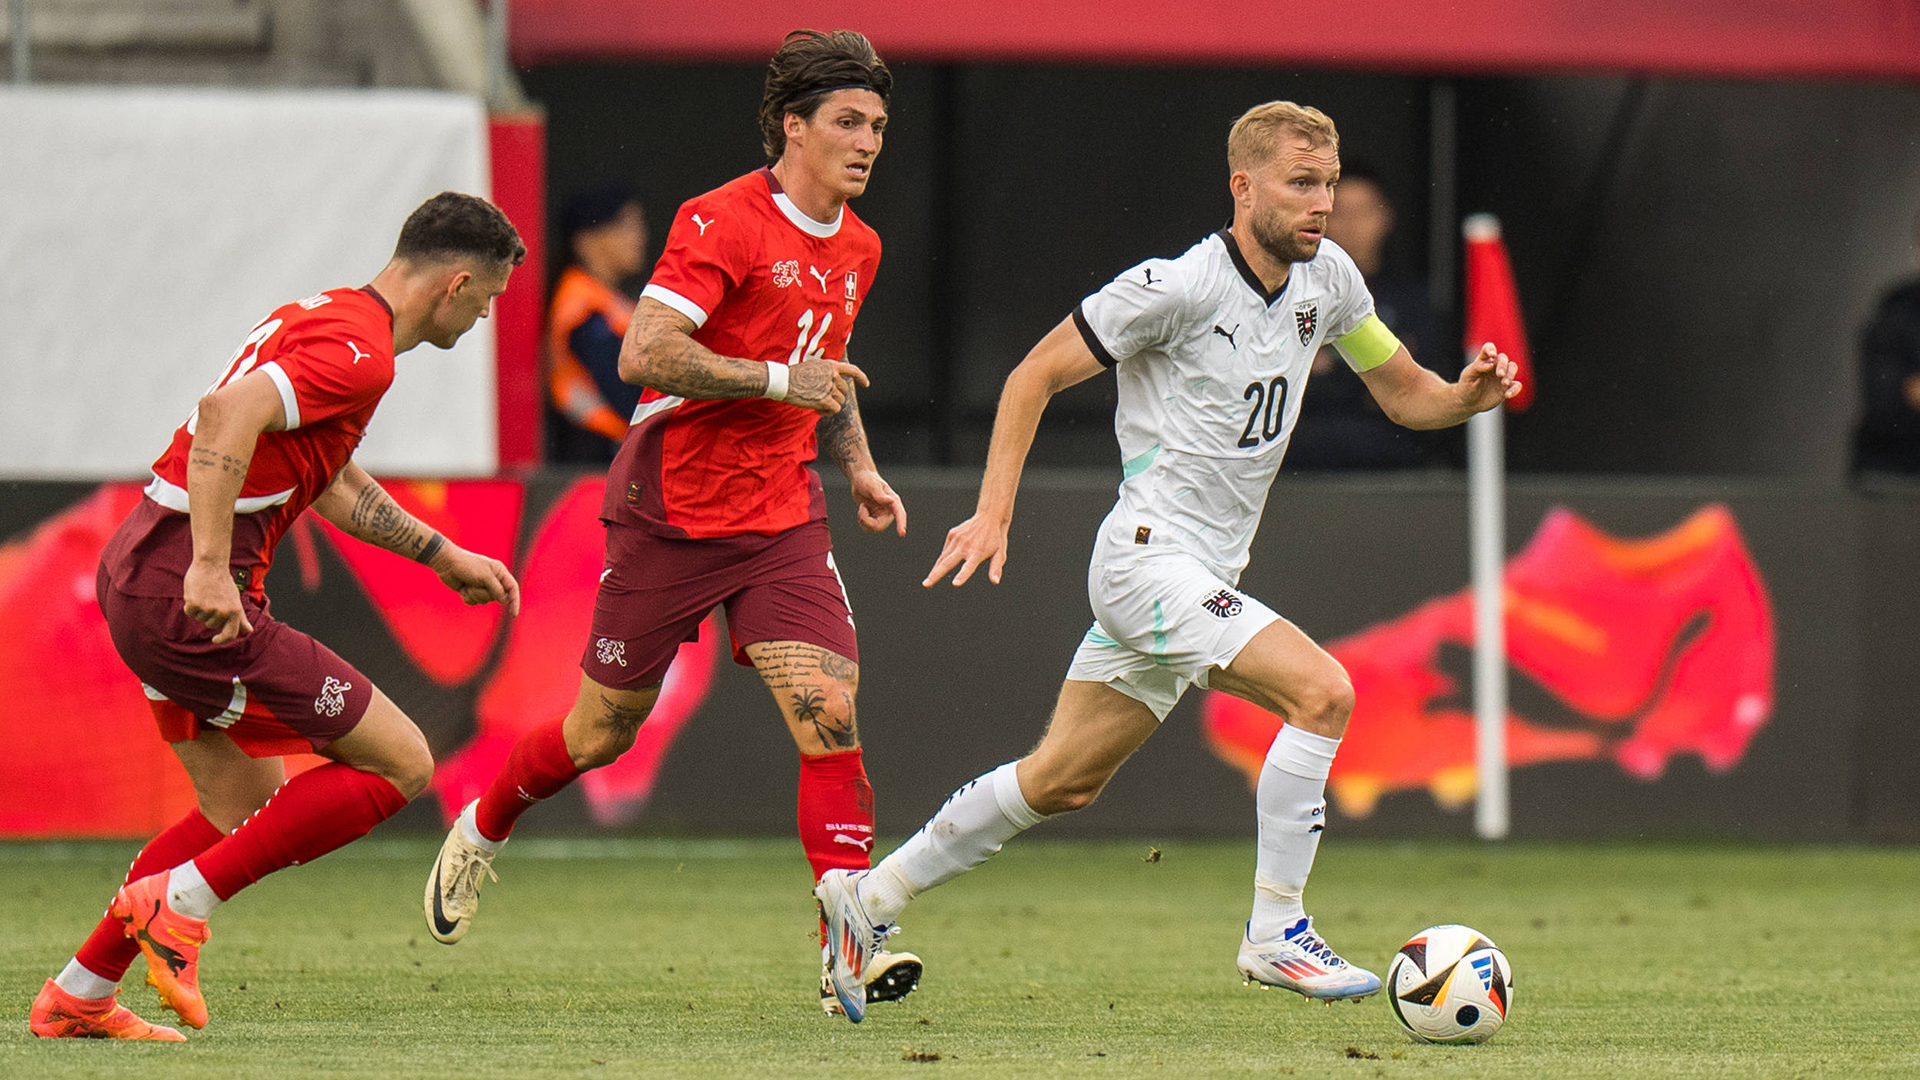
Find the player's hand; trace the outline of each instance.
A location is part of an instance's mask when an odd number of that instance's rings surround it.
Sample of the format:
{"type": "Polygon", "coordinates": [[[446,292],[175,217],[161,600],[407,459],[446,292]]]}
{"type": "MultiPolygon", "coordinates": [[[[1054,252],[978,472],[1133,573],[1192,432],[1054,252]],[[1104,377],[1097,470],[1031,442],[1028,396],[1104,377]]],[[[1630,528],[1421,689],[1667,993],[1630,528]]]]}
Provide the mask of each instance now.
{"type": "Polygon", "coordinates": [[[1008,543],[1008,523],[976,515],[949,530],[941,555],[922,585],[930,588],[958,566],[959,570],[951,583],[956,587],[964,584],[982,564],[986,564],[988,579],[995,584],[1000,584],[1008,543]]]}
{"type": "Polygon", "coordinates": [[[786,403],[830,415],[838,413],[845,403],[847,392],[845,379],[863,387],[871,385],[866,375],[854,364],[831,360],[813,353],[789,368],[789,381],[786,403]]]}
{"type": "Polygon", "coordinates": [[[470,552],[449,542],[438,556],[432,558],[433,568],[443,583],[458,593],[469,606],[493,602],[500,603],[513,617],[520,613],[520,593],[516,579],[500,561],[470,552]]]}
{"type": "Polygon", "coordinates": [[[897,529],[898,535],[905,536],[907,529],[907,517],[903,502],[877,472],[872,470],[859,470],[851,477],[852,493],[858,505],[857,518],[861,528],[868,533],[882,532],[891,525],[897,529]]]}
{"type": "Polygon", "coordinates": [[[1490,342],[1482,345],[1478,353],[1462,372],[1458,382],[1467,406],[1474,412],[1486,411],[1519,394],[1523,385],[1516,379],[1518,366],[1490,342]]]}
{"type": "Polygon", "coordinates": [[[190,567],[183,579],[184,608],[187,615],[214,630],[213,645],[224,645],[252,632],[253,628],[244,611],[239,590],[228,567],[201,563],[196,561],[190,567]]]}

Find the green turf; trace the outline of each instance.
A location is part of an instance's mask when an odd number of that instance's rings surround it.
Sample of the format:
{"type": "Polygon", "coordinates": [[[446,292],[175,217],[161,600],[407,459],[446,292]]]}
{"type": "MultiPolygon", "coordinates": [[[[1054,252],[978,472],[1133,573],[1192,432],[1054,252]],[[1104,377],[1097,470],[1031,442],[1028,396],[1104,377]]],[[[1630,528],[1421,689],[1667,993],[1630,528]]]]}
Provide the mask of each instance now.
{"type": "MultiPolygon", "coordinates": [[[[1026,837],[978,872],[920,900],[899,943],[928,961],[923,990],[901,1004],[877,1005],[859,1028],[819,1013],[805,866],[793,841],[516,842],[469,940],[449,949],[426,937],[418,905],[431,844],[374,840],[260,884],[218,914],[202,977],[215,1020],[185,1046],[34,1040],[24,1014],[41,981],[63,964],[123,871],[131,845],[0,845],[0,1000],[13,1019],[0,1028],[0,1077],[837,1077],[1547,1077],[1920,1077],[1920,851],[1756,847],[1329,842],[1308,898],[1335,947],[1380,971],[1400,940],[1431,922],[1468,921],[1497,940],[1516,966],[1515,1015],[1490,1044],[1466,1048],[1414,1046],[1397,1033],[1383,998],[1328,1007],[1242,988],[1232,965],[1248,897],[1250,843],[1163,842],[1160,862],[1145,862],[1146,843],[1066,843],[1026,837]]],[[[150,1019],[164,1020],[135,964],[122,996],[150,1019]]]]}

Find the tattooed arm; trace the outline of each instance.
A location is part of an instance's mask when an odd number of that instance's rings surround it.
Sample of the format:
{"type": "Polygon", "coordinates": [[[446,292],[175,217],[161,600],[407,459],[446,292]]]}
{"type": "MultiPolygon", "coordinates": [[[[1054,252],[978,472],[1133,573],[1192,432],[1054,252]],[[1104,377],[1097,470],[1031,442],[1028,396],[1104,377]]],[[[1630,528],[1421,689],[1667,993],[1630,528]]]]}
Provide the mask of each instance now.
{"type": "MultiPolygon", "coordinates": [[[[621,348],[617,371],[623,381],[687,399],[743,399],[767,396],[772,372],[767,362],[721,356],[691,338],[695,325],[685,315],[651,298],[641,299],[621,348]]],[[[839,411],[844,401],[843,379],[867,385],[866,376],[853,365],[811,354],[785,370],[789,383],[781,401],[830,415],[839,411]]]]}
{"type": "Polygon", "coordinates": [[[231,574],[234,504],[242,489],[256,443],[261,433],[285,428],[284,407],[277,387],[266,373],[255,371],[202,397],[191,423],[193,434],[186,471],[193,559],[183,581],[183,604],[187,614],[215,631],[214,644],[225,644],[253,630],[242,608],[239,589],[231,574]]]}
{"type": "Polygon", "coordinates": [[[853,385],[848,381],[844,407],[837,413],[826,416],[817,423],[816,434],[820,455],[838,466],[851,483],[853,495],[858,505],[857,517],[861,528],[868,532],[880,532],[893,525],[901,536],[906,533],[906,514],[902,500],[881,477],[872,458],[853,385]]]}
{"type": "Polygon", "coordinates": [[[348,461],[325,492],[311,505],[314,511],[349,535],[426,565],[470,605],[498,601],[516,616],[519,610],[519,592],[516,580],[501,562],[466,550],[449,541],[399,506],[369,474],[354,462],[348,461]]]}
{"type": "Polygon", "coordinates": [[[872,458],[854,389],[849,385],[846,389],[845,402],[840,411],[821,418],[815,428],[820,456],[836,465],[850,480],[858,470],[874,471],[876,467],[872,458]]]}

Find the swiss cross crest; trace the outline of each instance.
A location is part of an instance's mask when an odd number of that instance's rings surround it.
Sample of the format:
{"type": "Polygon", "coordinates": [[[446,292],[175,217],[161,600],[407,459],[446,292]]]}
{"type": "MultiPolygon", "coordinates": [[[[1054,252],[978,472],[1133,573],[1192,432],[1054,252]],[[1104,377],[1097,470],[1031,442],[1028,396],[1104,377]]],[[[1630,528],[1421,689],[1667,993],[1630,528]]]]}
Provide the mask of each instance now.
{"type": "Polygon", "coordinates": [[[776,287],[783,288],[791,287],[800,281],[800,271],[797,260],[785,260],[774,263],[771,268],[771,274],[773,283],[776,287]]]}
{"type": "Polygon", "coordinates": [[[1317,301],[1307,304],[1296,306],[1294,310],[1294,315],[1300,343],[1304,346],[1310,343],[1317,328],[1317,301]]]}
{"type": "Polygon", "coordinates": [[[329,717],[337,717],[345,710],[345,691],[352,689],[352,684],[328,676],[324,680],[322,689],[314,704],[317,713],[329,717]]]}

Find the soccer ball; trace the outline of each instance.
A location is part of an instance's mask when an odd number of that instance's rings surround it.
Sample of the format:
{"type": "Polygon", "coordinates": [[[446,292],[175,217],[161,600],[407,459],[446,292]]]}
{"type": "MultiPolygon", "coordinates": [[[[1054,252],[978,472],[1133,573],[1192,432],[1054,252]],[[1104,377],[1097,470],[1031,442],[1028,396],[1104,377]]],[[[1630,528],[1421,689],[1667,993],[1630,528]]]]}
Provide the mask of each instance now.
{"type": "Polygon", "coordinates": [[[1477,1044],[1491,1037],[1505,1021],[1512,1004],[1512,970],[1506,957],[1489,939],[1470,927],[1449,924],[1427,928],[1405,943],[1392,960],[1385,983],[1395,1018],[1417,1042],[1448,1044],[1477,1044]]]}

